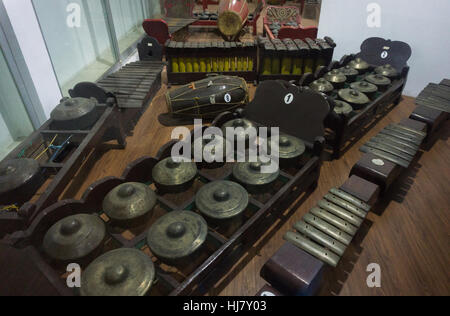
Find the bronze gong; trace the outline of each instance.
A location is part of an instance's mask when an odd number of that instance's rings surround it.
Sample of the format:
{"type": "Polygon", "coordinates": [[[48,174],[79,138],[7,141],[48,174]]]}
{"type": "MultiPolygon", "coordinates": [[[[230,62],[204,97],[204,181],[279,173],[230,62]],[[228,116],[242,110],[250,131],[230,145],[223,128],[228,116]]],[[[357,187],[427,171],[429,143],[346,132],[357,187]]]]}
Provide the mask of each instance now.
{"type": "Polygon", "coordinates": [[[334,102],[335,104],[334,111],[336,114],[340,114],[347,115],[351,114],[353,110],[352,106],[346,102],[338,100],[335,100],[334,102]]]}
{"type": "Polygon", "coordinates": [[[369,74],[371,75],[367,75],[365,78],[366,81],[373,84],[377,86],[380,91],[386,91],[391,84],[391,80],[387,77],[383,76],[379,74],[369,74]]]}
{"type": "Polygon", "coordinates": [[[359,109],[366,104],[370,102],[369,98],[365,95],[365,94],[353,89],[340,89],[338,93],[339,97],[344,101],[352,105],[355,109],[359,109]]]}
{"type": "Polygon", "coordinates": [[[353,82],[355,80],[359,73],[356,69],[353,68],[348,65],[345,66],[339,69],[339,71],[347,77],[347,81],[349,82],[353,82]]]}
{"type": "Polygon", "coordinates": [[[125,183],[118,186],[108,193],[103,201],[103,210],[109,218],[115,221],[125,221],[137,219],[149,214],[153,209],[157,201],[157,196],[146,184],[132,182],[130,183],[125,183]]]}
{"type": "Polygon", "coordinates": [[[321,92],[327,94],[328,94],[334,90],[334,88],[332,84],[330,82],[323,78],[321,78],[312,82],[309,86],[311,89],[317,92],[321,92]]]}
{"type": "Polygon", "coordinates": [[[204,218],[196,213],[191,211],[173,211],[158,219],[150,228],[147,237],[147,242],[153,254],[162,260],[166,260],[172,262],[176,262],[180,259],[185,259],[191,255],[203,245],[206,239],[208,229],[207,224],[204,218]]]}
{"type": "MultiPolygon", "coordinates": [[[[290,159],[297,158],[303,155],[306,149],[304,142],[300,139],[296,137],[284,134],[279,135],[279,140],[278,144],[279,156],[280,159],[290,159]]],[[[268,147],[271,151],[275,144],[273,144],[274,140],[273,138],[269,138],[268,147]]],[[[275,154],[271,152],[272,155],[275,154]]]]}
{"type": "Polygon", "coordinates": [[[332,83],[335,88],[339,88],[343,87],[346,81],[347,81],[347,77],[340,71],[337,69],[335,69],[325,74],[324,79],[332,83]]]}
{"type": "Polygon", "coordinates": [[[169,157],[159,162],[153,169],[152,172],[152,177],[156,184],[168,187],[175,186],[185,185],[191,181],[196,177],[197,173],[197,168],[195,162],[189,162],[181,161],[181,158],[175,158],[169,157]]]}
{"type": "Polygon", "coordinates": [[[396,68],[389,64],[385,64],[376,68],[375,71],[376,73],[389,78],[395,78],[399,76],[399,74],[396,68]]]}
{"type": "Polygon", "coordinates": [[[249,201],[248,193],[242,186],[237,183],[229,181],[214,181],[203,186],[198,192],[195,199],[196,206],[201,213],[209,218],[221,220],[222,219],[229,219],[238,216],[247,208],[249,201]]]}
{"type": "Polygon", "coordinates": [[[271,165],[271,162],[262,162],[258,161],[256,162],[242,162],[236,163],[233,169],[233,175],[239,182],[247,185],[256,186],[261,186],[269,184],[273,182],[278,178],[279,174],[279,167],[275,166],[276,170],[267,172],[263,172],[263,167],[267,167],[271,165]]]}
{"type": "Polygon", "coordinates": [[[237,119],[231,120],[222,125],[222,130],[223,134],[228,140],[232,140],[231,135],[227,135],[227,128],[234,128],[235,130],[234,138],[235,142],[245,141],[248,146],[248,142],[254,140],[256,137],[256,127],[254,123],[246,119],[239,118],[237,119]]]}
{"type": "Polygon", "coordinates": [[[31,182],[34,178],[38,176],[40,169],[39,163],[35,159],[21,158],[19,159],[15,159],[3,161],[0,165],[0,195],[6,194],[22,187],[31,182]]]}
{"type": "Polygon", "coordinates": [[[367,71],[370,67],[370,65],[365,61],[361,58],[359,57],[355,59],[351,61],[350,60],[349,66],[355,69],[360,73],[363,73],[367,71]]]}
{"type": "Polygon", "coordinates": [[[106,235],[106,228],[104,223],[96,214],[77,214],[63,219],[54,224],[46,233],[43,240],[43,250],[53,259],[61,261],[79,260],[89,255],[101,245],[106,235]]]}
{"type": "Polygon", "coordinates": [[[148,293],[151,288],[155,278],[155,269],[152,260],[143,252],[139,250],[131,248],[121,248],[106,253],[94,260],[87,268],[82,275],[80,292],[82,296],[143,296],[148,293]]]}

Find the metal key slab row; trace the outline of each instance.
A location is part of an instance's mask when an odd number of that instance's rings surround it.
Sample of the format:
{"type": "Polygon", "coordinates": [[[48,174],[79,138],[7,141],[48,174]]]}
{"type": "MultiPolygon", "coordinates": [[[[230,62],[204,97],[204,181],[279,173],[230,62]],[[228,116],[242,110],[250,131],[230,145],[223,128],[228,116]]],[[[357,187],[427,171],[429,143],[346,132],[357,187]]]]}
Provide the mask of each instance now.
{"type": "Polygon", "coordinates": [[[337,240],[342,243],[348,246],[351,242],[352,240],[352,236],[340,230],[334,226],[330,224],[324,220],[310,213],[308,213],[303,217],[303,221],[313,226],[317,229],[323,232],[337,240]]]}
{"type": "Polygon", "coordinates": [[[361,226],[363,220],[355,215],[334,204],[329,202],[325,200],[321,200],[318,202],[318,206],[323,209],[337,216],[353,225],[357,227],[361,226]]]}
{"type": "Polygon", "coordinates": [[[343,255],[346,249],[346,246],[328,235],[316,229],[312,226],[302,221],[299,221],[292,226],[300,233],[319,244],[327,248],[341,257],[343,255]]]}
{"type": "Polygon", "coordinates": [[[367,218],[367,212],[364,210],[343,199],[340,198],[331,193],[327,193],[324,197],[325,199],[338,206],[343,208],[357,216],[363,219],[367,218]]]}
{"type": "Polygon", "coordinates": [[[309,240],[297,233],[292,232],[288,231],[284,236],[284,239],[294,245],[326,263],[333,267],[337,266],[340,260],[339,256],[313,242],[309,240]]]}
{"type": "Polygon", "coordinates": [[[330,193],[342,199],[347,201],[360,208],[367,212],[371,211],[371,206],[350,194],[344,191],[337,188],[330,188],[330,193]]]}
{"type": "Polygon", "coordinates": [[[322,219],[335,226],[341,230],[353,236],[357,233],[357,228],[352,225],[344,220],[324,210],[317,207],[316,207],[312,209],[311,208],[310,213],[322,219]]]}

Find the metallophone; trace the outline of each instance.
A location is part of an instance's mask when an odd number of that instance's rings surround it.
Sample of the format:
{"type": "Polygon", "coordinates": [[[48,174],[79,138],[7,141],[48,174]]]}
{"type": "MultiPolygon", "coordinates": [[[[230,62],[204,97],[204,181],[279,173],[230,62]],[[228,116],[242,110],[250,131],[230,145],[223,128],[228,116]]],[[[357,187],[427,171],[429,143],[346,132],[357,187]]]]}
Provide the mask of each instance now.
{"type": "Polygon", "coordinates": [[[427,124],[420,119],[414,119],[417,109],[421,110],[420,104],[410,117],[402,120],[396,124],[389,124],[379,133],[363,145],[360,149],[364,154],[351,170],[349,179],[339,188],[333,188],[299,221],[294,224],[291,230],[284,235],[285,243],[265,264],[261,270],[261,276],[271,285],[267,284],[255,295],[259,296],[302,295],[316,295],[327,285],[343,257],[345,257],[347,248],[362,238],[359,234],[369,211],[381,215],[383,210],[378,207],[381,203],[398,177],[415,162],[421,150],[430,148],[430,143],[435,137],[444,117],[448,117],[447,112],[439,111],[438,119],[427,124]]]}

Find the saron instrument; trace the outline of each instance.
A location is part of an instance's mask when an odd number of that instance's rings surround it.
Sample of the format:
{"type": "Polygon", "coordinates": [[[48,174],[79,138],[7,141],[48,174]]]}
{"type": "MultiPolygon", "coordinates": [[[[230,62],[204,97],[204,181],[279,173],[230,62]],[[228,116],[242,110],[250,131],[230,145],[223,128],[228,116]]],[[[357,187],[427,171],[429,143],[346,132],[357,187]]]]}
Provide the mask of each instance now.
{"type": "Polygon", "coordinates": [[[140,250],[129,248],[121,248],[106,253],[94,260],[87,268],[82,275],[80,292],[82,296],[143,296],[147,294],[152,287],[155,277],[155,270],[154,265],[150,257],[140,250]]]}

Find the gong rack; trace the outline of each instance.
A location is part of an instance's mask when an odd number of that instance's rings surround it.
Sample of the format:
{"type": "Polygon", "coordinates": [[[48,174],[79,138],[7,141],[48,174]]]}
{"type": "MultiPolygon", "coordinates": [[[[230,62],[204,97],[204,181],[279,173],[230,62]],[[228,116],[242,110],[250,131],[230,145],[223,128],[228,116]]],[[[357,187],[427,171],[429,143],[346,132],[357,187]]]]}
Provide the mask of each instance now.
{"type": "MultiPolygon", "coordinates": [[[[346,66],[353,60],[358,57],[368,62],[372,69],[380,65],[391,64],[400,74],[399,78],[392,80],[391,84],[387,90],[383,92],[378,92],[364,108],[359,110],[348,116],[335,114],[332,110],[326,122],[327,131],[326,136],[326,151],[331,154],[331,159],[338,159],[371,128],[383,117],[393,109],[401,100],[402,93],[407,81],[409,70],[407,62],[411,55],[411,48],[407,43],[396,41],[387,40],[380,38],[373,37],[365,40],[361,46],[361,52],[357,54],[346,55],[339,61],[334,61],[327,67],[319,67],[314,74],[308,73],[304,74],[300,80],[300,86],[307,86],[315,80],[321,78],[329,71],[346,66]]],[[[335,89],[329,98],[331,104],[336,97],[337,91],[335,89]]],[[[357,81],[362,80],[367,73],[362,76],[358,76],[357,81]]]]}
{"type": "MultiPolygon", "coordinates": [[[[161,62],[161,47],[148,45],[148,39],[144,39],[140,44],[140,53],[141,61],[128,64],[116,72],[98,81],[99,83],[81,82],[68,92],[73,97],[96,98],[99,104],[96,108],[99,118],[94,126],[88,130],[54,130],[52,118],[45,123],[25,140],[8,155],[5,160],[21,157],[29,157],[43,145],[48,145],[53,138],[55,143],[62,144],[60,149],[50,149],[39,161],[43,173],[42,184],[51,178],[51,182],[47,186],[44,191],[35,202],[28,202],[20,206],[19,212],[1,212],[0,217],[0,237],[13,232],[27,227],[39,212],[55,202],[81,166],[88,154],[102,142],[116,139],[121,148],[126,148],[126,135],[130,133],[149,103],[161,86],[161,73],[166,63],[161,62]],[[60,162],[55,162],[50,160],[63,152],[65,158],[60,162]]],[[[36,192],[30,192],[30,200],[36,192]]]]}
{"type": "MultiPolygon", "coordinates": [[[[270,285],[266,285],[255,295],[259,296],[272,294],[276,296],[289,295],[309,296],[323,293],[327,295],[333,291],[332,283],[342,283],[336,270],[345,269],[340,262],[355,261],[348,250],[361,242],[370,226],[370,221],[366,217],[369,211],[382,216],[382,210],[376,206],[386,195],[392,185],[402,172],[409,168],[410,164],[397,163],[397,158],[386,157],[380,148],[378,152],[366,152],[351,170],[349,179],[339,188],[333,188],[318,203],[317,207],[312,209],[284,235],[285,242],[265,264],[262,268],[260,274],[270,285]],[[340,243],[329,239],[324,227],[327,223],[334,227],[335,233],[340,231],[339,237],[346,235],[351,239],[337,251],[344,251],[338,255],[333,253],[336,245],[340,243]],[[338,215],[341,210],[350,214],[359,221],[354,224],[347,222],[348,227],[352,227],[356,230],[352,234],[344,233],[333,221],[333,216],[339,220],[343,220],[342,214],[338,215]],[[361,215],[357,216],[347,210],[355,209],[355,205],[361,215]]],[[[385,129],[396,128],[397,141],[404,141],[404,133],[417,136],[417,141],[422,147],[426,146],[425,137],[428,131],[436,131],[423,122],[409,118],[405,118],[397,124],[387,125],[385,129]]],[[[419,147],[411,153],[411,162],[417,159],[420,151],[419,147]]],[[[400,144],[398,148],[406,148],[400,144]]]]}
{"type": "MultiPolygon", "coordinates": [[[[53,120],[50,119],[34,132],[11,152],[4,161],[21,157],[30,157],[43,146],[47,148],[53,138],[55,143],[61,144],[61,149],[49,149],[39,160],[42,176],[40,187],[46,181],[50,181],[44,191],[36,201],[23,204],[17,212],[7,212],[3,211],[0,215],[0,236],[25,228],[35,217],[41,211],[55,202],[81,166],[85,158],[93,148],[97,147],[99,143],[113,139],[117,140],[122,149],[126,146],[125,135],[121,126],[122,122],[118,108],[113,104],[99,104],[96,108],[99,118],[93,127],[88,130],[56,130],[52,128],[53,120]],[[58,162],[54,162],[53,158],[57,158],[58,153],[65,158],[58,162]]],[[[29,200],[37,192],[30,192],[29,200]]]]}
{"type": "MultiPolygon", "coordinates": [[[[323,131],[323,120],[330,109],[324,97],[310,91],[304,91],[286,82],[267,81],[256,90],[255,99],[243,110],[223,113],[216,118],[212,125],[219,126],[230,120],[237,118],[251,119],[268,127],[281,126],[281,131],[297,137],[305,131],[303,139],[307,148],[301,162],[289,168],[281,168],[280,175],[268,193],[250,194],[249,206],[244,213],[245,219],[234,232],[224,232],[219,227],[209,224],[206,245],[203,251],[188,268],[179,268],[165,265],[152,255],[145,243],[147,229],[159,218],[168,212],[176,210],[186,210],[195,211],[195,194],[205,183],[230,178],[233,163],[227,163],[222,167],[214,169],[199,167],[199,174],[191,188],[184,192],[175,194],[157,191],[158,201],[153,217],[138,230],[115,231],[102,214],[103,219],[107,222],[109,239],[106,243],[105,252],[115,248],[128,247],[140,249],[150,255],[156,265],[157,281],[149,295],[178,295],[203,294],[227,273],[233,265],[273,223],[276,218],[285,212],[294,201],[316,187],[320,172],[322,151],[324,146],[323,131]],[[293,100],[286,103],[285,116],[294,116],[289,122],[281,114],[278,118],[269,112],[279,110],[279,102],[292,93],[293,100]],[[267,100],[268,94],[273,101],[279,98],[273,107],[268,106],[268,112],[261,114],[261,102],[267,100]],[[316,128],[312,130],[304,130],[297,128],[304,119],[315,123],[316,128]],[[304,114],[312,113],[311,108],[316,108],[313,116],[304,114]]],[[[76,295],[68,288],[61,277],[65,272],[49,261],[43,253],[41,248],[43,236],[50,226],[59,220],[71,215],[83,213],[102,213],[102,202],[107,193],[117,186],[126,182],[139,182],[147,184],[152,188],[152,169],[158,162],[171,155],[171,151],[177,141],[171,141],[160,149],[156,157],[143,157],[128,165],[120,178],[108,177],[93,183],[84,193],[81,200],[67,200],[56,202],[38,215],[27,230],[17,232],[3,239],[2,243],[14,248],[11,256],[23,258],[26,252],[28,262],[33,262],[40,269],[33,277],[42,283],[41,289],[49,289],[47,293],[38,294],[76,295]]],[[[11,276],[9,269],[17,269],[21,264],[16,262],[14,267],[9,266],[0,272],[0,280],[11,276]]]]}

